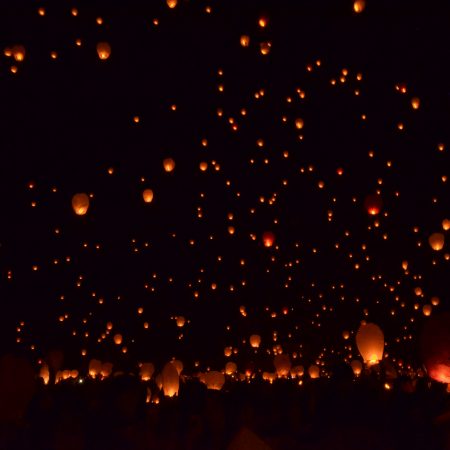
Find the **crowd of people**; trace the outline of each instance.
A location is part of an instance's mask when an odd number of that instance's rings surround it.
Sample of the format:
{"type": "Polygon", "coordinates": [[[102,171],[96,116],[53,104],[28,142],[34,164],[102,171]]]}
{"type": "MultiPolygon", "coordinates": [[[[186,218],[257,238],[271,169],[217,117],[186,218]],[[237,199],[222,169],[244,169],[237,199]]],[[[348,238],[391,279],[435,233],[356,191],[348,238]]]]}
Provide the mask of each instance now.
{"type": "Polygon", "coordinates": [[[350,375],[328,379],[304,380],[301,385],[296,380],[280,379],[271,384],[256,377],[249,382],[227,382],[221,391],[208,390],[204,384],[194,378],[182,383],[177,397],[169,398],[156,391],[154,384],[144,383],[136,376],[128,373],[101,381],[88,378],[72,379],[54,384],[44,385],[41,379],[33,390],[23,395],[24,386],[14,386],[15,380],[0,379],[2,383],[8,382],[11,386],[2,389],[0,405],[0,450],[7,450],[173,450],[302,450],[354,449],[379,450],[420,449],[427,450],[450,449],[450,396],[443,385],[432,383],[424,378],[413,381],[399,378],[388,385],[378,378],[362,377],[356,380],[350,375]]]}

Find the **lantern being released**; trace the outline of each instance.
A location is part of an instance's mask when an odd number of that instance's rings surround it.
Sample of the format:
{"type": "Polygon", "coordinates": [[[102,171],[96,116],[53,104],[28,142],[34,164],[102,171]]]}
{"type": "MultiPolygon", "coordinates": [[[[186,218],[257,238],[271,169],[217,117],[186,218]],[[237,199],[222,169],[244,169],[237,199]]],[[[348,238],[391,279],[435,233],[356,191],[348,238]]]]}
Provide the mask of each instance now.
{"type": "Polygon", "coordinates": [[[73,196],[72,201],[72,205],[74,212],[78,215],[84,215],[87,213],[89,206],[89,197],[87,194],[83,193],[78,193],[73,196]]]}
{"type": "Polygon", "coordinates": [[[359,329],[356,336],[356,342],[358,349],[366,364],[370,365],[377,364],[382,359],[384,350],[384,335],[380,327],[372,323],[365,324],[362,324],[359,329]]]}
{"type": "Polygon", "coordinates": [[[450,384],[450,312],[446,312],[441,314],[432,316],[425,324],[420,339],[420,351],[423,362],[430,378],[438,382],[450,384]]]}
{"type": "Polygon", "coordinates": [[[366,210],[369,215],[378,215],[381,211],[383,204],[381,196],[377,194],[371,194],[366,197],[364,201],[364,206],[366,210]]]}
{"type": "Polygon", "coordinates": [[[178,395],[179,385],[179,378],[178,371],[174,364],[170,362],[164,366],[162,373],[162,388],[165,396],[172,397],[178,395]]]}

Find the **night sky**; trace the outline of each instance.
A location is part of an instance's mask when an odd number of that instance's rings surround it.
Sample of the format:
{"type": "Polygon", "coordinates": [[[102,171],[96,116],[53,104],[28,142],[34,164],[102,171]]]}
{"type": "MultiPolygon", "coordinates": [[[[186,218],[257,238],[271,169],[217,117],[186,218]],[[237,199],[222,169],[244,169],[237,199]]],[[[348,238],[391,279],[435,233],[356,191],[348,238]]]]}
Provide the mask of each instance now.
{"type": "Polygon", "coordinates": [[[422,2],[367,0],[363,12],[355,13],[353,1],[309,1],[179,0],[173,9],[163,0],[137,1],[0,2],[0,74],[2,218],[0,224],[0,352],[15,349],[37,360],[53,349],[63,349],[68,367],[79,367],[94,358],[130,366],[146,359],[161,364],[176,356],[188,369],[224,368],[226,346],[237,350],[231,359],[243,369],[249,365],[272,367],[273,354],[281,350],[305,365],[320,362],[326,374],[334,364],[360,357],[353,338],[362,320],[378,324],[385,333],[387,359],[418,368],[418,335],[426,320],[422,307],[431,305],[432,314],[449,309],[450,239],[444,219],[450,219],[449,158],[450,88],[448,6],[445,1],[422,2]],[[91,196],[87,214],[75,215],[71,200],[77,192],[91,196]],[[431,249],[429,237],[440,232],[447,239],[441,251],[431,249]],[[379,213],[372,216],[367,199],[376,194],[382,203],[379,213]],[[99,57],[98,44],[107,42],[112,52],[106,60],[99,57]],[[249,344],[251,334],[261,335],[261,346],[256,352],[249,344]],[[142,199],[145,188],[154,191],[150,204],[142,199]],[[176,163],[173,172],[163,168],[168,157],[176,163]],[[113,343],[116,333],[123,337],[120,346],[113,343]],[[184,327],[176,326],[178,317],[185,318],[184,327]]]}

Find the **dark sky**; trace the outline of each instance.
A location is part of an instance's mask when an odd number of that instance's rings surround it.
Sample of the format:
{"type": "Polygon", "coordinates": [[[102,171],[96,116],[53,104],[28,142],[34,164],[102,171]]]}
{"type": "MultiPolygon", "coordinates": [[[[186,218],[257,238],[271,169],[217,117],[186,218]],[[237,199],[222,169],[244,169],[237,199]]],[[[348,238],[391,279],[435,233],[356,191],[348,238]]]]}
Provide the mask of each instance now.
{"type": "Polygon", "coordinates": [[[417,334],[426,319],[421,310],[436,295],[441,301],[432,314],[449,307],[449,237],[441,223],[450,217],[450,192],[442,177],[450,174],[448,132],[450,114],[448,5],[444,1],[420,2],[367,0],[364,12],[355,14],[352,1],[182,1],[173,10],[162,0],[148,2],[129,0],[76,2],[2,2],[0,9],[0,91],[3,212],[0,228],[0,326],[4,350],[14,348],[38,358],[54,347],[65,350],[67,364],[79,365],[83,348],[92,356],[116,362],[164,361],[176,355],[189,367],[194,361],[222,368],[224,346],[239,349],[235,358],[242,366],[254,360],[264,367],[275,344],[298,354],[306,365],[321,358],[326,364],[357,354],[353,336],[362,320],[374,322],[384,329],[389,356],[417,366],[417,334]],[[87,215],[77,216],[71,208],[72,195],[82,192],[93,195],[87,215]],[[384,203],[379,216],[368,215],[363,200],[378,190],[384,203]],[[436,231],[447,235],[443,251],[432,251],[427,240],[436,231]],[[107,60],[99,60],[95,46],[107,41],[113,50],[107,60]],[[263,337],[258,355],[244,341],[255,332],[263,337]],[[25,48],[24,62],[16,62],[7,52],[18,44],[25,48]],[[276,237],[273,247],[263,247],[262,233],[269,231],[276,237]],[[172,173],[165,173],[162,161],[171,156],[177,165],[172,173]],[[141,196],[146,187],[154,191],[153,203],[146,204],[141,196]],[[108,321],[114,323],[112,332],[98,343],[108,321]],[[262,56],[259,44],[271,42],[270,54],[262,56]],[[242,34],[251,37],[248,49],[239,45],[242,34]],[[124,344],[116,347],[111,338],[119,332],[124,344]],[[183,329],[176,326],[177,315],[188,320],[183,329]],[[349,342],[342,339],[344,329],[353,333],[349,342]],[[420,98],[419,110],[412,109],[411,100],[420,98]],[[257,24],[262,16],[268,21],[264,29],[257,24]],[[201,162],[209,163],[205,173],[198,168],[201,162]],[[302,119],[304,126],[297,130],[295,119],[302,119]]]}

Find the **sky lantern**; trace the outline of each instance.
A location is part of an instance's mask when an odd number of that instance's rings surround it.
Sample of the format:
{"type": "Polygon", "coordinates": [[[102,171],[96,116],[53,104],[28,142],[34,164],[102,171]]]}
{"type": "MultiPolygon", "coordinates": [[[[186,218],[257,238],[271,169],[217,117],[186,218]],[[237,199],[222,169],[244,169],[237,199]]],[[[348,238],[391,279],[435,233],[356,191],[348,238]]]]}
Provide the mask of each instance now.
{"type": "Polygon", "coordinates": [[[175,161],[171,158],[167,158],[163,160],[163,166],[165,171],[169,173],[173,171],[175,168],[175,161]]]}
{"type": "Polygon", "coordinates": [[[22,62],[25,58],[25,53],[26,55],[25,48],[21,45],[16,45],[12,47],[11,52],[13,57],[15,61],[20,62],[22,62]]]}
{"type": "Polygon", "coordinates": [[[414,110],[415,110],[419,109],[420,105],[420,99],[417,97],[415,97],[411,99],[411,105],[414,110]]]}
{"type": "Polygon", "coordinates": [[[204,377],[205,383],[208,389],[213,390],[221,390],[225,382],[225,377],[222,372],[216,371],[210,371],[212,372],[207,372],[204,377]]]}
{"type": "Polygon", "coordinates": [[[149,381],[152,377],[154,373],[155,369],[154,365],[151,363],[143,363],[140,368],[140,372],[139,375],[142,381],[149,381]]]}
{"type": "Polygon", "coordinates": [[[250,37],[247,35],[242,35],[240,38],[240,45],[243,47],[248,47],[250,43],[250,37]]]}
{"type": "Polygon", "coordinates": [[[113,364],[109,362],[104,362],[103,364],[102,362],[101,373],[102,378],[106,378],[110,376],[112,372],[113,368],[113,364]]]}
{"type": "Polygon", "coordinates": [[[250,343],[251,347],[255,348],[259,348],[259,347],[261,343],[261,337],[258,335],[254,335],[250,336],[250,343]]]}
{"type": "Polygon", "coordinates": [[[365,4],[365,0],[355,0],[353,4],[353,8],[355,13],[360,13],[364,10],[366,5],[365,4]]]}
{"type": "Polygon", "coordinates": [[[377,364],[382,359],[384,350],[384,334],[378,325],[371,323],[363,323],[360,327],[356,335],[356,343],[359,351],[365,363],[369,365],[377,364]]]}
{"type": "Polygon", "coordinates": [[[366,210],[369,215],[378,215],[381,211],[383,204],[381,196],[377,194],[371,194],[367,196],[366,197],[364,201],[364,206],[366,210]]]}
{"type": "Polygon", "coordinates": [[[348,330],[344,330],[342,333],[342,336],[344,340],[348,340],[350,336],[350,332],[348,330]]]}
{"type": "Polygon", "coordinates": [[[87,213],[89,206],[90,201],[88,195],[84,193],[78,193],[73,196],[72,201],[72,207],[74,211],[77,215],[84,215],[87,213]]]}
{"type": "Polygon", "coordinates": [[[422,331],[420,339],[420,350],[421,356],[429,377],[436,381],[448,384],[450,383],[450,312],[433,315],[425,324],[422,331]]]}
{"type": "Polygon", "coordinates": [[[105,42],[99,42],[97,45],[97,53],[100,60],[106,60],[110,57],[111,51],[111,47],[109,43],[105,42]]]}
{"type": "Polygon", "coordinates": [[[177,327],[181,327],[180,328],[184,326],[186,321],[185,319],[186,318],[182,316],[178,316],[176,319],[176,321],[177,327]]]}
{"type": "Polygon", "coordinates": [[[304,120],[301,118],[297,118],[295,121],[295,125],[297,129],[302,129],[304,126],[304,120]]]}
{"type": "Polygon", "coordinates": [[[440,302],[440,301],[439,297],[435,296],[434,295],[431,299],[431,304],[434,306],[438,306],[440,302]]]}
{"type": "Polygon", "coordinates": [[[267,231],[263,233],[262,238],[264,246],[269,248],[273,246],[275,240],[275,236],[273,232],[267,231]]]}
{"type": "Polygon", "coordinates": [[[231,362],[227,362],[225,366],[225,371],[226,375],[233,375],[237,370],[237,365],[233,362],[229,361],[231,362]]]}
{"type": "Polygon", "coordinates": [[[226,347],[225,346],[224,353],[225,357],[230,357],[232,354],[232,347],[228,347],[230,346],[226,347]]]}
{"type": "Polygon", "coordinates": [[[274,359],[274,364],[276,372],[279,378],[280,377],[285,377],[289,375],[291,367],[291,361],[289,355],[285,354],[280,354],[282,355],[276,355],[274,359]]]}
{"type": "Polygon", "coordinates": [[[444,246],[445,241],[444,234],[440,233],[433,233],[429,238],[429,244],[433,250],[438,251],[442,250],[444,246]]]}
{"type": "Polygon", "coordinates": [[[174,9],[177,5],[178,1],[176,0],[166,0],[167,5],[170,9],[174,9]]]}
{"type": "Polygon", "coordinates": [[[145,189],[143,192],[143,198],[145,203],[151,203],[153,199],[154,194],[153,193],[152,189],[145,189]]]}
{"type": "Polygon", "coordinates": [[[308,370],[308,373],[311,379],[316,379],[320,377],[320,368],[316,365],[311,365],[308,370]]]}
{"type": "Polygon", "coordinates": [[[101,361],[94,359],[92,359],[89,364],[88,372],[90,377],[94,378],[101,373],[102,365],[101,361]]]}
{"type": "Polygon", "coordinates": [[[361,374],[362,370],[362,363],[358,360],[353,360],[351,363],[351,367],[355,376],[359,376],[361,374]]]}
{"type": "Polygon", "coordinates": [[[46,386],[49,382],[50,378],[50,373],[48,365],[44,363],[41,367],[39,372],[39,376],[43,381],[46,386]]]}
{"type": "Polygon", "coordinates": [[[299,378],[303,376],[304,374],[304,367],[301,365],[297,365],[293,367],[292,366],[290,373],[292,378],[299,378]]]}
{"type": "Polygon", "coordinates": [[[450,219],[444,219],[442,222],[442,227],[444,231],[446,231],[450,230],[450,219]]]}
{"type": "Polygon", "coordinates": [[[169,362],[164,367],[162,373],[162,389],[165,396],[172,397],[178,395],[179,387],[179,377],[177,369],[173,363],[169,362]]]}
{"type": "Polygon", "coordinates": [[[425,304],[422,309],[424,315],[426,316],[430,316],[432,312],[432,306],[429,304],[425,304]]]}
{"type": "Polygon", "coordinates": [[[123,341],[123,338],[121,334],[115,334],[113,340],[114,338],[114,342],[116,345],[120,345],[123,341]]]}

